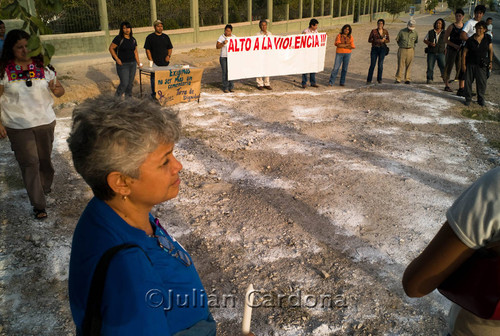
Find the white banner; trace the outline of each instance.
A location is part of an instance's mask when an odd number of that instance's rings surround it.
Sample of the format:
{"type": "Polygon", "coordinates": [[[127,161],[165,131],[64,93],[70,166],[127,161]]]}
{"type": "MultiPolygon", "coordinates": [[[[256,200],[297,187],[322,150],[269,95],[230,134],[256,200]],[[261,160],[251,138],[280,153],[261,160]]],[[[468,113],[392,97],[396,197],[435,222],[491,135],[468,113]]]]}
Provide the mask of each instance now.
{"type": "Polygon", "coordinates": [[[317,34],[307,34],[283,36],[259,36],[236,38],[230,39],[227,47],[228,75],[229,80],[260,77],[267,77],[283,75],[310,73],[316,73],[324,70],[324,65],[327,41],[327,37],[326,33],[319,33],[317,34]]]}

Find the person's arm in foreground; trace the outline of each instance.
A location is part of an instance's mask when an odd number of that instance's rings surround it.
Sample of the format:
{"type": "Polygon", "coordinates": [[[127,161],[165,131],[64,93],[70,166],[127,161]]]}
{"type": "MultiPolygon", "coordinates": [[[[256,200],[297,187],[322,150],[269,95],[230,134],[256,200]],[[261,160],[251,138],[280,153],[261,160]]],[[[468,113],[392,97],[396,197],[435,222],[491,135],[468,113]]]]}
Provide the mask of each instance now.
{"type": "Polygon", "coordinates": [[[410,297],[421,297],[427,295],[435,289],[458,268],[465,261],[473,254],[475,250],[468,247],[461,241],[453,231],[448,222],[445,222],[438,233],[420,255],[409,264],[404,273],[402,283],[406,294],[410,297]]]}

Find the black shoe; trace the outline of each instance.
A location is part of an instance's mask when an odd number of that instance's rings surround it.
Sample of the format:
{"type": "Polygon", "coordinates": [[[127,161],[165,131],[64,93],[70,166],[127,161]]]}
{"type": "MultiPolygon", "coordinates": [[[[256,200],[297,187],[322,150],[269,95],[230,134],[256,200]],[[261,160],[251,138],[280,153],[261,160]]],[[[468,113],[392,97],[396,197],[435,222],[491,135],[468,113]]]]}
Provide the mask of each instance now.
{"type": "Polygon", "coordinates": [[[405,84],[411,84],[411,82],[409,81],[405,81],[405,84]]]}
{"type": "Polygon", "coordinates": [[[464,103],[465,106],[469,106],[471,103],[471,101],[470,100],[466,100],[464,103]]]}
{"type": "Polygon", "coordinates": [[[398,84],[402,83],[401,82],[397,80],[393,83],[398,84]]]}
{"type": "Polygon", "coordinates": [[[481,106],[485,106],[485,101],[483,100],[478,100],[478,104],[481,106]]]}
{"type": "Polygon", "coordinates": [[[457,91],[457,94],[455,95],[463,97],[465,96],[465,90],[463,88],[459,88],[457,91]]]}
{"type": "Polygon", "coordinates": [[[259,89],[257,90],[264,90],[264,88],[265,87],[261,86],[256,87],[259,89]]]}
{"type": "Polygon", "coordinates": [[[377,80],[378,84],[382,84],[382,80],[378,80],[378,82],[377,80]]]}

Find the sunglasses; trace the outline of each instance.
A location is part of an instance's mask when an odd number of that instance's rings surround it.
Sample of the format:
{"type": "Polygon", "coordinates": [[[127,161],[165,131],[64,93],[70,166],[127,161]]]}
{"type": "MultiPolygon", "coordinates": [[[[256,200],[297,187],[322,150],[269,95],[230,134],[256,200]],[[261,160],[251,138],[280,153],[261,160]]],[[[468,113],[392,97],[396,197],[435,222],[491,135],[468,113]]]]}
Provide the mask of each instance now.
{"type": "Polygon", "coordinates": [[[168,233],[163,228],[160,223],[158,219],[155,219],[155,224],[158,230],[156,231],[161,234],[154,236],[157,240],[159,246],[166,252],[173,257],[180,261],[184,266],[188,267],[193,263],[187,253],[180,249],[178,249],[168,237],[168,233]]]}

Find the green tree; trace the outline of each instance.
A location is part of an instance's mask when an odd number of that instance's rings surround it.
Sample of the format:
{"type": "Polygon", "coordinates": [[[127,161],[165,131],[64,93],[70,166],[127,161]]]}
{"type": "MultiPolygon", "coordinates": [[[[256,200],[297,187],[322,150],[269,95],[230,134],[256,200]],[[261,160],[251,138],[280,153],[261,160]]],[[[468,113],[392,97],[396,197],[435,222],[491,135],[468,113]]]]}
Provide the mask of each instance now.
{"type": "MultiPolygon", "coordinates": [[[[27,8],[22,5],[18,0],[13,0],[12,2],[3,6],[0,10],[1,17],[11,19],[21,19],[24,23],[22,28],[30,33],[30,38],[28,42],[28,47],[30,50],[30,56],[32,57],[42,55],[44,59],[44,64],[49,64],[52,57],[55,51],[54,45],[47,43],[42,43],[38,35],[51,33],[51,29],[37,16],[30,14],[27,8]]],[[[59,12],[63,9],[60,0],[41,0],[46,8],[49,8],[55,12],[59,12]]]]}
{"type": "Polygon", "coordinates": [[[463,9],[461,8],[465,7],[468,2],[467,0],[448,0],[447,3],[448,3],[448,7],[452,9],[454,11],[458,9],[463,9]]]}
{"type": "Polygon", "coordinates": [[[404,11],[410,3],[411,0],[388,0],[386,3],[386,11],[390,14],[392,15],[393,21],[394,21],[396,17],[398,17],[400,13],[404,11]]]}
{"type": "Polygon", "coordinates": [[[428,11],[432,11],[436,8],[438,4],[438,0],[427,0],[425,7],[426,10],[428,11]]]}

